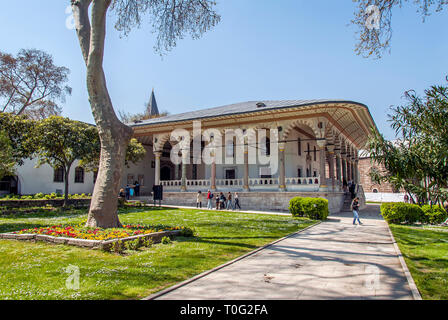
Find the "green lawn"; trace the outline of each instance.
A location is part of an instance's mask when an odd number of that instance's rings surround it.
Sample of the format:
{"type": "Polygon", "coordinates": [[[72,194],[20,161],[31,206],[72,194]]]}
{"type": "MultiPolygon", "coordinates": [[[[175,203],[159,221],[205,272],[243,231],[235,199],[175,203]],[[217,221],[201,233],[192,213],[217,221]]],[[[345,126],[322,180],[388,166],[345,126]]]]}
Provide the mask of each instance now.
{"type": "MultiPolygon", "coordinates": [[[[0,240],[0,299],[136,299],[144,297],[235,258],[284,236],[313,224],[314,221],[283,216],[176,209],[127,208],[120,211],[120,220],[125,223],[180,225],[195,228],[196,238],[178,238],[170,244],[161,244],[120,255],[70,246],[7,240],[0,240]],[[76,291],[67,289],[65,284],[68,275],[64,269],[70,265],[78,266],[80,270],[80,289],[76,291]]],[[[63,212],[59,209],[42,209],[35,213],[25,212],[14,215],[0,215],[0,232],[7,232],[39,226],[81,222],[86,219],[85,210],[70,210],[63,212]]]]}
{"type": "Polygon", "coordinates": [[[423,299],[438,300],[448,300],[448,228],[444,227],[427,227],[401,226],[390,224],[391,229],[402,253],[414,280],[421,294],[423,299]]]}

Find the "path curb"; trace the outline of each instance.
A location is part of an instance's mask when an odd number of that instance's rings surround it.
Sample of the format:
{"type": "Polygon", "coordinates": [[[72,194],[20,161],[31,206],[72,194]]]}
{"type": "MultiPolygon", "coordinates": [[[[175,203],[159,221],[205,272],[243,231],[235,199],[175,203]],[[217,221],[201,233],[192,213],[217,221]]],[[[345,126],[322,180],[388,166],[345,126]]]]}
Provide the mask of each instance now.
{"type": "Polygon", "coordinates": [[[235,263],[236,262],[244,259],[279,242],[305,231],[318,225],[323,221],[319,221],[312,225],[298,231],[290,234],[282,238],[275,240],[275,241],[256,249],[237,258],[200,274],[195,276],[180,283],[160,291],[140,300],[153,300],[166,294],[177,289],[195,281],[206,276],[223,268],[235,263]]]}
{"type": "Polygon", "coordinates": [[[386,222],[387,227],[390,235],[392,239],[393,244],[398,257],[402,268],[404,272],[413,295],[414,300],[422,300],[422,298],[418,289],[408,268],[400,250],[391,230],[388,223],[386,222]]]}

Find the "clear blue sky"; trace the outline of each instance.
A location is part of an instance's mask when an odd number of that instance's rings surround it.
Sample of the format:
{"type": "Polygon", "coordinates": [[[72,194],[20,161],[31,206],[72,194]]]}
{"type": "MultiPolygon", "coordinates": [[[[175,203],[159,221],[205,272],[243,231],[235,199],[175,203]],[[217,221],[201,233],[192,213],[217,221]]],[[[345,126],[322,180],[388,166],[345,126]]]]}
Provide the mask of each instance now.
{"type": "MultiPolygon", "coordinates": [[[[172,114],[250,100],[317,99],[321,98],[354,100],[368,105],[378,127],[389,139],[394,136],[386,120],[389,106],[403,103],[402,97],[405,90],[414,89],[421,93],[432,84],[442,84],[448,72],[448,12],[435,13],[423,24],[414,4],[394,11],[392,51],[380,60],[367,59],[357,56],[354,52],[356,27],[350,25],[355,5],[349,0],[279,0],[220,0],[217,8],[222,17],[221,23],[199,40],[184,39],[179,41],[177,47],[162,59],[153,49],[155,41],[148,20],[141,29],[133,31],[128,38],[120,39],[119,33],[113,29],[115,17],[110,13],[104,66],[109,89],[115,108],[133,113],[142,112],[154,86],[159,108],[172,114]]],[[[15,54],[22,48],[37,48],[52,54],[57,64],[71,68],[70,84],[74,91],[63,106],[63,114],[71,118],[93,123],[85,85],[85,70],[75,32],[66,28],[65,23],[68,16],[65,10],[70,0],[0,0],[0,50],[15,54]]]]}

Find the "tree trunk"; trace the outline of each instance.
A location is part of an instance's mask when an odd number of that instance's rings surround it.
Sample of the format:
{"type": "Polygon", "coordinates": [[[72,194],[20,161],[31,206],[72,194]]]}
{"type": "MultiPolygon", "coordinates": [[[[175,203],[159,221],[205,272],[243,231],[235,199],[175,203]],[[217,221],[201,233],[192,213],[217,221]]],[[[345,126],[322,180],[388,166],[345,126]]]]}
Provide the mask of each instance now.
{"type": "Polygon", "coordinates": [[[133,133],[132,129],[120,122],[116,116],[107,88],[103,68],[103,60],[106,24],[106,14],[111,0],[80,0],[73,2],[72,6],[79,40],[82,51],[87,67],[87,85],[92,112],[98,129],[101,143],[101,151],[98,174],[93,193],[86,226],[108,228],[121,227],[118,217],[118,195],[122,172],[124,167],[126,150],[133,133]],[[92,26],[88,18],[88,10],[92,2],[91,16],[92,26]]]}

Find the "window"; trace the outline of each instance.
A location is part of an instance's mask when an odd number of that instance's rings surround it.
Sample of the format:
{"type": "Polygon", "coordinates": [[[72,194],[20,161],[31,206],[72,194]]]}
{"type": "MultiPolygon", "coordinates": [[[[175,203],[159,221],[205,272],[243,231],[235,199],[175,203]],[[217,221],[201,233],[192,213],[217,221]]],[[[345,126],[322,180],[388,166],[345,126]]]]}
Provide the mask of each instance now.
{"type": "Polygon", "coordinates": [[[264,146],[262,143],[262,147],[261,154],[265,156],[270,156],[270,139],[266,137],[261,141],[264,141],[264,146]]]}
{"type": "Polygon", "coordinates": [[[198,172],[197,168],[197,164],[193,164],[192,169],[192,178],[193,180],[197,180],[198,172]]]}
{"type": "Polygon", "coordinates": [[[301,156],[302,154],[302,147],[301,138],[298,138],[297,144],[298,148],[298,156],[301,156]]]}
{"type": "Polygon", "coordinates": [[[58,167],[58,168],[54,170],[54,182],[61,183],[59,182],[64,182],[64,168],[60,167],[58,167]]]}
{"type": "Polygon", "coordinates": [[[314,157],[314,161],[317,161],[317,150],[315,145],[313,149],[314,157]]]}
{"type": "Polygon", "coordinates": [[[135,181],[134,179],[134,175],[132,174],[128,174],[127,179],[127,184],[129,185],[133,185],[135,181]]]}
{"type": "Polygon", "coordinates": [[[93,184],[95,184],[97,179],[98,173],[98,172],[96,169],[93,173],[93,184]]]}
{"type": "Polygon", "coordinates": [[[143,183],[145,183],[144,179],[144,175],[138,175],[138,179],[137,181],[139,182],[140,186],[144,186],[145,184],[143,183]]]}
{"type": "Polygon", "coordinates": [[[302,168],[298,168],[298,177],[302,177],[302,168]]]}
{"type": "Polygon", "coordinates": [[[378,189],[373,189],[373,193],[378,193],[378,189]]]}
{"type": "Polygon", "coordinates": [[[234,144],[233,140],[231,141],[229,141],[231,140],[227,141],[226,146],[226,157],[231,158],[229,157],[234,157],[234,144]]]}
{"type": "Polygon", "coordinates": [[[84,183],[84,169],[81,167],[76,167],[75,172],[75,183],[84,183]]]}

